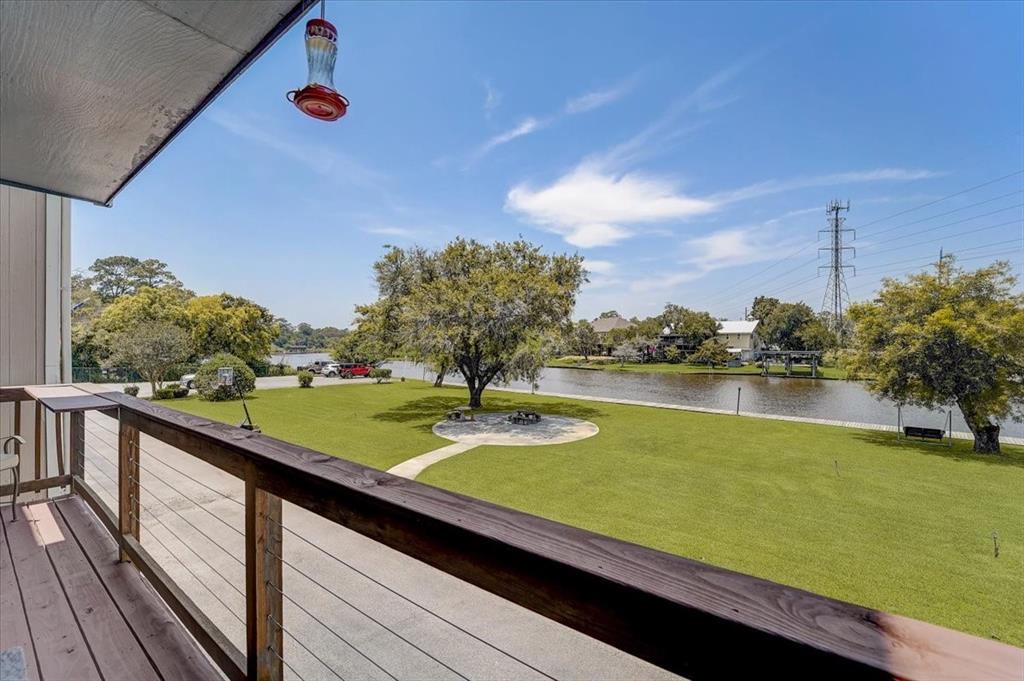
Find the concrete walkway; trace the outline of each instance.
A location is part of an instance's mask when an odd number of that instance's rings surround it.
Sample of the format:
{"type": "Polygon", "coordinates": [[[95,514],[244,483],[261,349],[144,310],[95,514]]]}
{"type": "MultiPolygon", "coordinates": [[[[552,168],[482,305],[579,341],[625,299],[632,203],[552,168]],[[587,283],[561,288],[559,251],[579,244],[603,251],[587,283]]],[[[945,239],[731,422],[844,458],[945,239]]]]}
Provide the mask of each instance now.
{"type": "Polygon", "coordinates": [[[409,479],[414,479],[430,465],[477,447],[476,443],[466,442],[456,442],[450,445],[439,448],[407,460],[391,468],[387,472],[397,476],[409,479]]]}

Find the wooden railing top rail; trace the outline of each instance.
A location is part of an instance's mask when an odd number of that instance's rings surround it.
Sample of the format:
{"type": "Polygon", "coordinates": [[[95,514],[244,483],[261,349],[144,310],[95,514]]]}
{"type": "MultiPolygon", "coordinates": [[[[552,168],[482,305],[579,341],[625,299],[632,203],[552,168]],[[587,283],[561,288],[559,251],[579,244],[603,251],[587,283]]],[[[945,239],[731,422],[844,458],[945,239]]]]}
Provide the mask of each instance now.
{"type": "Polygon", "coordinates": [[[774,666],[816,674],[856,674],[906,678],[1013,678],[1024,666],[1024,650],[911,619],[866,608],[615,539],[425,485],[289,443],[116,393],[102,395],[120,405],[122,415],[135,427],[235,475],[254,474],[260,488],[532,610],[684,676],[714,677],[754,671],[760,674],[774,666]]]}
{"type": "Polygon", "coordinates": [[[283,441],[177,411],[123,394],[93,390],[119,405],[121,421],[282,498],[489,591],[639,657],[691,678],[717,678],[778,672],[788,677],[833,677],[1019,679],[1024,668],[1024,650],[899,616],[880,612],[615,539],[411,481],[283,441]]]}

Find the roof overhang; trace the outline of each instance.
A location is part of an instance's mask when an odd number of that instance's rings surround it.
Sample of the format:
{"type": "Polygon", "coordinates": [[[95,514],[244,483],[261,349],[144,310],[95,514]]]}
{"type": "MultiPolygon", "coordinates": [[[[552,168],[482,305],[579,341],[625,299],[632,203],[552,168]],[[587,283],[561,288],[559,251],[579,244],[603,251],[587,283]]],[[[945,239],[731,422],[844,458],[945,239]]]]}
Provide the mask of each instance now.
{"type": "Polygon", "coordinates": [[[12,185],[108,205],[122,188],[178,133],[307,11],[316,0],[131,0],[83,0],[63,1],[3,0],[0,4],[0,182],[12,185]]]}

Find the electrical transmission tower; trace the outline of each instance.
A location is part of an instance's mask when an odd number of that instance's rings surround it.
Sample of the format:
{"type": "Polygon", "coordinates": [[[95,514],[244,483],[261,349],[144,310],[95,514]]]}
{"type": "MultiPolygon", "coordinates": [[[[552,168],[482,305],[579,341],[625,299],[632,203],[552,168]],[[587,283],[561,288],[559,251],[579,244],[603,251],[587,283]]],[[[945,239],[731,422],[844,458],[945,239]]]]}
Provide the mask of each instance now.
{"type": "Polygon", "coordinates": [[[852,269],[855,277],[856,271],[853,265],[843,262],[847,252],[852,252],[852,257],[856,257],[856,250],[851,246],[846,246],[844,242],[846,234],[852,233],[855,240],[856,235],[854,230],[844,228],[845,218],[840,216],[841,211],[849,211],[849,201],[844,205],[833,199],[826,208],[826,213],[829,217],[829,228],[818,232],[828,235],[829,243],[828,247],[818,248],[819,252],[828,251],[830,255],[830,261],[828,265],[819,266],[819,270],[827,268],[830,273],[822,305],[822,311],[831,313],[831,328],[842,346],[845,340],[844,307],[849,306],[849,297],[845,279],[846,269],[852,269]]]}

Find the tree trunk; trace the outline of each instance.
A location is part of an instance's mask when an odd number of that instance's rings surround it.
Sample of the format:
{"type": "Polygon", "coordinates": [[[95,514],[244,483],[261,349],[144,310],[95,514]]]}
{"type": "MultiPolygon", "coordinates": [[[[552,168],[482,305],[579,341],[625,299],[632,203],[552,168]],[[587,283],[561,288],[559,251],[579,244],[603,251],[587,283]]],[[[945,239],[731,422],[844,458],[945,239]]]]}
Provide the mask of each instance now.
{"type": "Polygon", "coordinates": [[[987,416],[979,417],[974,415],[973,410],[966,408],[964,404],[959,404],[961,411],[964,415],[965,421],[974,436],[973,452],[980,453],[997,454],[1001,452],[999,440],[1000,426],[992,423],[987,416]]]}
{"type": "Polygon", "coordinates": [[[999,438],[1000,426],[992,424],[988,424],[973,432],[975,437],[974,442],[974,451],[980,453],[992,453],[997,454],[1001,452],[999,438]]]}
{"type": "Polygon", "coordinates": [[[436,387],[442,387],[445,374],[444,372],[439,372],[436,377],[433,386],[436,387]]]}
{"type": "Polygon", "coordinates": [[[469,408],[482,408],[482,402],[481,398],[485,385],[481,384],[474,384],[470,389],[470,393],[469,408]]]}

